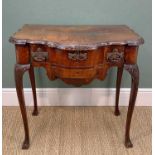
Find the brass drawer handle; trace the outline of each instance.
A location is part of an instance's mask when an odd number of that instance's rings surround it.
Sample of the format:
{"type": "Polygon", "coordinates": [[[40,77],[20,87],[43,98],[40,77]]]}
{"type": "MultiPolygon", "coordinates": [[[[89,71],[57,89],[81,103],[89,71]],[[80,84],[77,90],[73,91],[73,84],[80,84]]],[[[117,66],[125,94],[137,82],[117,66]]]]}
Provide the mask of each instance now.
{"type": "Polygon", "coordinates": [[[32,56],[33,60],[37,61],[38,62],[42,62],[47,60],[48,58],[48,52],[44,51],[43,52],[41,48],[38,48],[36,52],[32,52],[32,56]]]}
{"type": "Polygon", "coordinates": [[[72,60],[78,60],[82,61],[87,59],[87,53],[86,52],[84,53],[80,51],[77,51],[73,53],[72,52],[68,53],[68,58],[72,60]]]}
{"type": "Polygon", "coordinates": [[[123,52],[119,52],[118,49],[112,49],[114,50],[110,53],[107,53],[107,60],[112,63],[121,63],[122,62],[124,57],[124,53],[123,52]]]}

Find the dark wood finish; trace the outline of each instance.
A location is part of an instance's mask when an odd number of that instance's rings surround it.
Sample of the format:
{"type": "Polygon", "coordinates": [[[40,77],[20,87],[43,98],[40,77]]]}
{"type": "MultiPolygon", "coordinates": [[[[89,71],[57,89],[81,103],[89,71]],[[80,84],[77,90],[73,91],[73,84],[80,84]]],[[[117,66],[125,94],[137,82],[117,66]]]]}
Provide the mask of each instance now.
{"type": "Polygon", "coordinates": [[[13,35],[10,39],[10,41],[16,44],[27,44],[25,43],[42,44],[47,45],[51,47],[68,50],[89,50],[96,49],[103,46],[110,45],[120,45],[124,44],[137,46],[143,43],[143,39],[135,33],[135,32],[125,25],[83,25],[75,26],[67,25],[63,26],[57,25],[28,25],[28,24],[23,26],[23,28],[13,35]]]}
{"type": "Polygon", "coordinates": [[[34,103],[34,109],[32,114],[33,116],[37,116],[38,114],[37,100],[36,93],[36,88],[35,81],[34,70],[32,65],[30,65],[29,74],[31,84],[32,88],[33,97],[34,103]]]}
{"type": "Polygon", "coordinates": [[[138,90],[139,78],[139,70],[137,64],[133,65],[126,65],[125,63],[125,68],[130,74],[132,79],[131,86],[131,90],[129,104],[127,116],[126,126],[125,139],[125,145],[128,149],[128,147],[133,147],[133,145],[130,139],[130,128],[131,120],[135,104],[137,94],[138,90]]]}
{"type": "Polygon", "coordinates": [[[34,108],[33,115],[38,115],[35,80],[33,67],[44,67],[47,73],[48,79],[53,80],[59,78],[65,82],[72,85],[79,86],[90,83],[94,79],[104,80],[108,71],[112,67],[118,67],[116,86],[116,94],[115,111],[115,115],[119,115],[119,98],[121,81],[122,77],[123,69],[124,68],[131,74],[132,82],[130,98],[126,124],[125,145],[127,147],[132,147],[132,145],[129,134],[132,115],[135,103],[137,93],[138,89],[139,73],[137,64],[138,46],[145,41],[141,37],[128,27],[124,25],[117,25],[105,26],[101,25],[95,26],[67,26],[45,25],[24,25],[24,27],[12,36],[10,37],[10,41],[15,44],[16,50],[16,55],[15,76],[16,88],[22,115],[24,124],[25,135],[25,139],[23,145],[24,150],[29,147],[29,135],[25,104],[24,100],[22,80],[24,72],[28,69],[32,88],[34,103],[34,108]]]}
{"type": "Polygon", "coordinates": [[[30,69],[30,64],[24,65],[16,64],[15,67],[15,81],[17,94],[19,102],[20,107],[23,120],[24,125],[25,137],[22,147],[22,149],[28,149],[29,147],[29,133],[28,124],[26,110],[24,98],[23,89],[23,76],[24,72],[30,69]]]}
{"type": "Polygon", "coordinates": [[[117,75],[116,88],[116,96],[115,103],[116,101],[115,106],[115,114],[116,116],[120,115],[119,106],[118,107],[119,101],[120,89],[122,77],[123,71],[123,66],[119,67],[118,66],[117,75]]]}

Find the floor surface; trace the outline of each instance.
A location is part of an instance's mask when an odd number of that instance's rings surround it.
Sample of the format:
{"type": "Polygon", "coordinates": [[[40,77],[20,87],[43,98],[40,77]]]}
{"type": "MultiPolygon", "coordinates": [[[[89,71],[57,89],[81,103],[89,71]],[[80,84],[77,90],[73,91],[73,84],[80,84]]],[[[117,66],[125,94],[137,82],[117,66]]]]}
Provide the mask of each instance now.
{"type": "Polygon", "coordinates": [[[117,117],[113,115],[114,107],[39,107],[39,116],[32,116],[32,107],[27,107],[29,125],[30,131],[30,146],[29,150],[22,150],[21,146],[24,136],[23,125],[20,112],[19,107],[3,107],[3,155],[151,155],[151,143],[152,129],[151,125],[152,121],[151,114],[152,112],[151,107],[136,107],[134,111],[131,127],[131,139],[133,143],[134,147],[130,149],[126,149],[124,146],[124,136],[127,107],[120,107],[121,115],[117,117]]]}

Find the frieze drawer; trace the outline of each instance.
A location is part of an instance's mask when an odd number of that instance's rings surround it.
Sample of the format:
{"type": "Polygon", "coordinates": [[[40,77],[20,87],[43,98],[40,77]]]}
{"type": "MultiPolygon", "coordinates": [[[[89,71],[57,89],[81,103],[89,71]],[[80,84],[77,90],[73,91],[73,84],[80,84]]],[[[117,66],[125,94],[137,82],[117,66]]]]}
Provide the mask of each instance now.
{"type": "Polygon", "coordinates": [[[104,59],[104,49],[92,50],[87,50],[79,51],[81,50],[72,51],[66,50],[68,51],[56,49],[54,50],[51,49],[49,52],[49,62],[55,65],[68,67],[72,68],[79,67],[83,68],[84,67],[92,67],[98,64],[102,64],[104,59]]]}

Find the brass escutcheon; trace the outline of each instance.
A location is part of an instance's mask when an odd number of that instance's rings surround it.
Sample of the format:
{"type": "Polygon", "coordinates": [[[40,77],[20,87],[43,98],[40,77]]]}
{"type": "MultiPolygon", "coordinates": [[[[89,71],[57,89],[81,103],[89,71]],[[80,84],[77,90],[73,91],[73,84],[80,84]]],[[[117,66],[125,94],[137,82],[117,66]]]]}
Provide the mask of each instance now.
{"type": "Polygon", "coordinates": [[[87,59],[87,53],[86,52],[84,53],[80,51],[77,51],[73,53],[71,52],[68,53],[68,58],[72,60],[78,60],[82,61],[87,59]]]}

